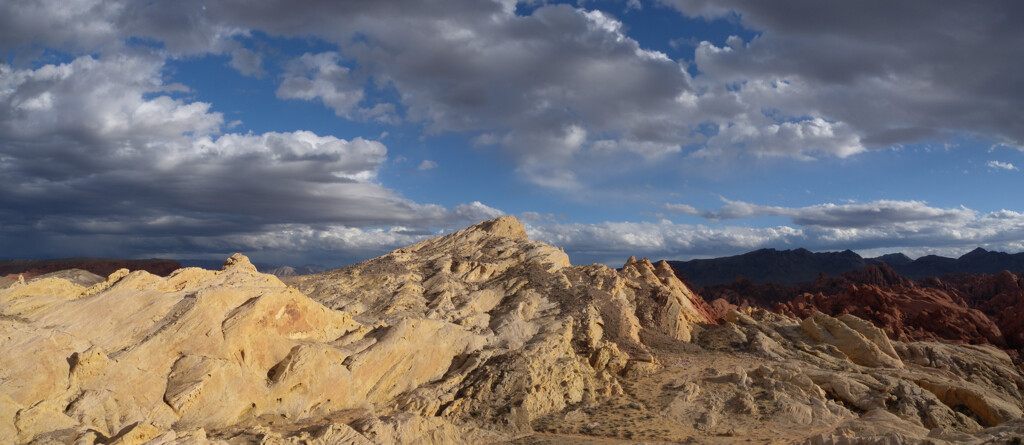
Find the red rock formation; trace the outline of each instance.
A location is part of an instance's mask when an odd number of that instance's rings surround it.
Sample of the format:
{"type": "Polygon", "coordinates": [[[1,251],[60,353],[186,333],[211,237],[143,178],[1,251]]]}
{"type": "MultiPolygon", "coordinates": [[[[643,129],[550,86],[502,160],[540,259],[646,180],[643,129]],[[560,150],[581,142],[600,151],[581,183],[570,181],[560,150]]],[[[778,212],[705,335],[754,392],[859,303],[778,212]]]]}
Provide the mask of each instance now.
{"type": "Polygon", "coordinates": [[[927,340],[942,340],[975,344],[986,343],[1017,350],[1024,350],[1024,276],[1004,271],[994,275],[975,273],[946,274],[941,278],[930,277],[915,281],[902,276],[885,264],[843,273],[839,278],[822,274],[811,283],[793,286],[786,286],[773,283],[759,284],[741,277],[727,285],[710,285],[697,290],[717,312],[723,313],[733,308],[749,306],[767,308],[793,316],[807,317],[816,310],[834,316],[849,313],[873,322],[894,339],[927,340]]]}
{"type": "Polygon", "coordinates": [[[1018,349],[1024,348],[1024,277],[1005,271],[993,275],[981,274],[950,274],[943,276],[941,280],[922,281],[922,285],[943,289],[961,295],[968,305],[975,307],[990,317],[1002,331],[1008,346],[1018,349]]]}
{"type": "Polygon", "coordinates": [[[832,295],[843,293],[849,286],[856,284],[867,284],[879,286],[891,286],[895,285],[912,286],[913,282],[897,273],[891,268],[885,265],[877,266],[871,265],[862,270],[847,272],[838,277],[821,274],[811,283],[793,286],[786,286],[775,283],[756,284],[753,280],[741,278],[727,285],[710,285],[697,290],[708,302],[721,298],[730,303],[741,307],[745,305],[767,308],[772,308],[775,304],[787,302],[804,293],[832,295]]]}
{"type": "Polygon", "coordinates": [[[144,270],[156,275],[165,276],[182,267],[178,262],[169,260],[139,260],[92,258],[65,258],[63,259],[31,260],[6,260],[0,261],[0,275],[16,279],[20,274],[26,279],[53,272],[70,269],[82,269],[104,277],[122,268],[133,270],[144,270]]]}
{"type": "Polygon", "coordinates": [[[863,285],[851,285],[843,293],[831,295],[804,293],[790,302],[777,304],[774,311],[794,316],[807,317],[817,310],[833,316],[849,313],[872,322],[885,331],[890,338],[901,340],[941,340],[979,344],[987,343],[1003,347],[1007,345],[1001,330],[996,323],[979,310],[969,308],[960,296],[939,289],[900,285],[891,286],[863,285]]]}

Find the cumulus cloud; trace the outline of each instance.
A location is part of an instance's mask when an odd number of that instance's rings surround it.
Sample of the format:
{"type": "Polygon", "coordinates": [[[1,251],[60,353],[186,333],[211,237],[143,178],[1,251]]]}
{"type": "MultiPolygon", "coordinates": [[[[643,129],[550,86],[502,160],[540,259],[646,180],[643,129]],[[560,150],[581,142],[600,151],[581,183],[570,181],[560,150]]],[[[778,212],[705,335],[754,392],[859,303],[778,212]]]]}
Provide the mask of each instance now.
{"type": "Polygon", "coordinates": [[[276,92],[277,98],[286,99],[317,100],[333,110],[336,115],[351,119],[365,120],[370,119],[385,122],[395,122],[393,103],[379,103],[367,108],[359,107],[366,97],[363,84],[353,77],[351,69],[341,64],[341,56],[334,51],[316,54],[306,53],[291,61],[276,92]]]}
{"type": "Polygon", "coordinates": [[[216,132],[223,123],[222,114],[209,112],[210,104],[201,102],[186,103],[166,95],[147,100],[142,96],[147,93],[160,93],[171,86],[164,85],[161,77],[162,59],[150,56],[131,56],[122,54],[99,58],[88,56],[79,57],[68,63],[46,65],[34,70],[15,69],[9,65],[0,65],[0,103],[3,108],[0,123],[4,139],[29,140],[60,136],[81,136],[85,139],[107,139],[116,138],[134,140],[151,136],[168,137],[187,132],[206,134],[216,132]]]}
{"type": "Polygon", "coordinates": [[[154,56],[121,54],[110,56],[83,56],[66,63],[23,70],[0,64],[0,187],[5,191],[0,197],[2,235],[7,254],[95,255],[112,248],[122,255],[219,245],[264,249],[281,248],[280,240],[309,235],[298,250],[319,240],[342,246],[338,240],[351,240],[357,232],[367,232],[370,245],[378,241],[378,249],[415,238],[375,227],[390,226],[429,228],[484,220],[501,212],[478,202],[450,208],[408,200],[376,182],[378,171],[386,160],[387,149],[381,142],[357,138],[349,140],[305,131],[254,133],[224,133],[224,118],[207,104],[171,97],[180,88],[162,83],[163,60],[154,56]],[[393,238],[373,237],[392,232],[393,238]]]}
{"type": "Polygon", "coordinates": [[[1020,169],[1011,163],[992,160],[985,164],[990,168],[995,170],[999,170],[1016,171],[1020,169]]]}
{"type": "Polygon", "coordinates": [[[859,138],[846,123],[829,122],[821,118],[814,118],[795,122],[767,123],[760,126],[745,122],[732,122],[719,129],[718,133],[710,138],[704,147],[695,152],[696,157],[717,157],[747,153],[760,157],[791,157],[803,160],[813,160],[823,155],[844,158],[866,151],[859,138]]]}

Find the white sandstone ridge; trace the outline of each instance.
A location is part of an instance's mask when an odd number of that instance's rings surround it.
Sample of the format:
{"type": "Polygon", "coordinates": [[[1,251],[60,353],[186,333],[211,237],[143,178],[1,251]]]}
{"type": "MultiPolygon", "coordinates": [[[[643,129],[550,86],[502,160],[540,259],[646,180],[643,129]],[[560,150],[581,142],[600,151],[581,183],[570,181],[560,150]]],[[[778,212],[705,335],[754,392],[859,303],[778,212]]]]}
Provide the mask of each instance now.
{"type": "Polygon", "coordinates": [[[439,439],[502,438],[528,430],[535,417],[582,402],[594,403],[621,391],[617,375],[649,372],[658,366],[642,338],[645,331],[689,341],[695,324],[709,322],[706,305],[664,268],[656,268],[648,261],[630,261],[621,273],[600,265],[572,267],[563,251],[528,239],[521,223],[505,216],[438,239],[431,239],[352,267],[297,279],[290,288],[274,276],[258,273],[245,256],[234,254],[219,272],[186,267],[164,278],[144,272],[119,271],[88,289],[58,278],[18,283],[0,294],[0,443],[65,442],[201,442],[211,433],[231,428],[258,429],[263,436],[277,434],[272,426],[300,419],[326,419],[344,412],[349,420],[321,430],[322,438],[351,437],[383,443],[428,433],[439,439]]]}

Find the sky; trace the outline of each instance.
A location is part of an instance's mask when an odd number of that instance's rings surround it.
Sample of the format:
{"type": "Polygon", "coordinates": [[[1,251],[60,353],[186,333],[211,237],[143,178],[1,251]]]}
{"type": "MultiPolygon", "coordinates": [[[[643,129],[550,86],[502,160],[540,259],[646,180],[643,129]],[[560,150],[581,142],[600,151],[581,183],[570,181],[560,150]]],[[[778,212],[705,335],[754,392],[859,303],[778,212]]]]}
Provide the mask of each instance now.
{"type": "Polygon", "coordinates": [[[680,260],[732,255],[763,248],[855,251],[867,256],[896,252],[958,256],[976,247],[1011,252],[1024,251],[1024,5],[1017,1],[846,2],[654,0],[551,2],[503,0],[370,1],[252,0],[198,1],[0,0],[0,258],[100,257],[220,259],[238,251],[271,264],[341,266],[504,214],[522,220],[531,238],[564,248],[574,264],[620,264],[630,256],[680,260]]]}

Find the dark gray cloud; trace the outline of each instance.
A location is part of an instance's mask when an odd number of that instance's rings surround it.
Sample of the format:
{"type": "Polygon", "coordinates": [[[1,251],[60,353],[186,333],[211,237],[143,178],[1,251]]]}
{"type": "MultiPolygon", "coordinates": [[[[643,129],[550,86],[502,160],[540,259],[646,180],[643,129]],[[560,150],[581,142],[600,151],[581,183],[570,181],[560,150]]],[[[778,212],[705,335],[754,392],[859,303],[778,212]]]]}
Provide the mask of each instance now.
{"type": "Polygon", "coordinates": [[[725,205],[717,210],[699,210],[692,206],[684,204],[665,204],[664,208],[671,211],[699,216],[715,222],[764,216],[780,216],[789,218],[795,225],[834,229],[857,229],[926,222],[931,223],[959,223],[975,219],[975,212],[966,208],[943,209],[929,206],[922,201],[904,201],[882,200],[867,203],[839,204],[827,203],[804,207],[765,206],[746,202],[723,199],[725,205]]]}
{"type": "Polygon", "coordinates": [[[254,51],[242,47],[231,50],[231,57],[229,65],[237,70],[242,74],[246,76],[257,77],[261,77],[267,73],[263,68],[262,56],[254,51]]]}
{"type": "Polygon", "coordinates": [[[341,56],[334,51],[316,54],[306,53],[289,62],[287,69],[276,92],[277,97],[283,99],[317,100],[333,110],[336,115],[354,120],[374,120],[382,122],[397,123],[397,118],[394,113],[394,103],[379,103],[367,108],[359,107],[366,97],[363,84],[352,75],[351,69],[341,64],[341,56]]]}
{"type": "Polygon", "coordinates": [[[40,0],[28,2],[17,1],[0,3],[0,51],[15,51],[28,52],[27,57],[32,57],[46,48],[60,48],[78,51],[89,51],[118,43],[120,33],[114,22],[123,9],[123,5],[118,2],[108,2],[100,0],[78,1],[40,0]]]}
{"type": "MultiPolygon", "coordinates": [[[[926,2],[824,2],[797,0],[784,2],[676,0],[661,0],[686,14],[709,18],[736,17],[743,26],[761,33],[752,41],[726,49],[705,42],[696,51],[697,68],[712,82],[788,81],[789,91],[770,100],[755,102],[760,106],[774,106],[791,116],[807,114],[847,124],[866,146],[876,147],[953,138],[960,133],[1017,147],[1024,146],[1024,126],[1018,118],[1024,110],[1024,86],[1017,75],[1024,67],[1024,32],[1019,24],[1024,15],[1024,4],[1013,1],[968,2],[950,1],[926,2]]],[[[746,86],[738,95],[747,96],[746,86]]],[[[752,89],[750,95],[761,95],[752,89]]]]}

